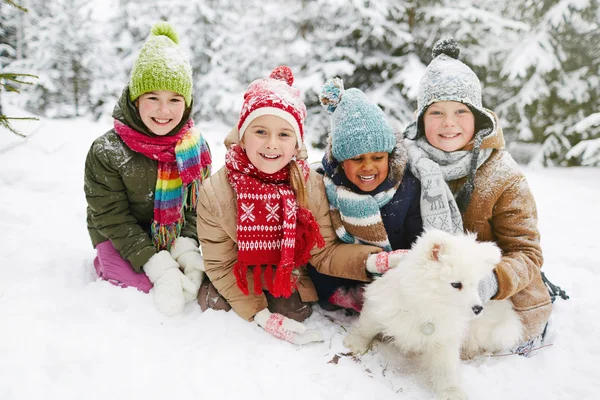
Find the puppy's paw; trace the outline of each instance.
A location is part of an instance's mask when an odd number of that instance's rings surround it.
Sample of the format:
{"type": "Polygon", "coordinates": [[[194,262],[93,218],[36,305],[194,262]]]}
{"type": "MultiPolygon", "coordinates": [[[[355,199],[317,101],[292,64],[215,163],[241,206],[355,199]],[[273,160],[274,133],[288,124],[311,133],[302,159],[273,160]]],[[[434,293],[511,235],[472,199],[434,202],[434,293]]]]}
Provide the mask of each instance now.
{"type": "Polygon", "coordinates": [[[460,354],[460,359],[464,361],[474,359],[479,353],[480,355],[481,351],[476,351],[475,349],[471,348],[462,348],[460,354]]]}
{"type": "Polygon", "coordinates": [[[368,351],[371,340],[364,337],[353,332],[349,333],[343,341],[344,346],[350,349],[353,354],[361,355],[366,353],[368,351]]]}
{"type": "Polygon", "coordinates": [[[467,400],[467,396],[466,394],[461,388],[457,387],[450,387],[437,394],[437,399],[440,400],[467,400]]]}

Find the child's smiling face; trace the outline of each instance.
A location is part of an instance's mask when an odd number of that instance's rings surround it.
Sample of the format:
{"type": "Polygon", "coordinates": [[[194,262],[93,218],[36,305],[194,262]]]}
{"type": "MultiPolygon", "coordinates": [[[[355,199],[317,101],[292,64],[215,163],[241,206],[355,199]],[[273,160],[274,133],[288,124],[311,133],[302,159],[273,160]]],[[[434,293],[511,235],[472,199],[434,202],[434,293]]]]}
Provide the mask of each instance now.
{"type": "Polygon", "coordinates": [[[159,136],[164,136],[173,130],[181,122],[186,107],[184,97],[172,91],[154,91],[142,94],[137,100],[136,103],[142,120],[148,129],[155,134],[159,136]]]}
{"type": "Polygon", "coordinates": [[[458,150],[464,147],[473,138],[475,129],[475,118],[472,112],[468,106],[462,103],[453,101],[440,101],[432,104],[427,108],[423,116],[424,127],[426,137],[431,145],[443,151],[450,152],[458,150]]]}
{"type": "Polygon", "coordinates": [[[341,164],[347,178],[362,191],[369,192],[374,190],[387,178],[389,170],[389,154],[386,152],[374,152],[364,154],[345,160],[341,164]]]}
{"type": "Polygon", "coordinates": [[[297,141],[296,134],[290,123],[280,117],[272,115],[263,115],[253,120],[245,131],[240,144],[245,151],[251,163],[261,171],[268,174],[272,174],[279,171],[287,165],[297,153],[297,141]]]}

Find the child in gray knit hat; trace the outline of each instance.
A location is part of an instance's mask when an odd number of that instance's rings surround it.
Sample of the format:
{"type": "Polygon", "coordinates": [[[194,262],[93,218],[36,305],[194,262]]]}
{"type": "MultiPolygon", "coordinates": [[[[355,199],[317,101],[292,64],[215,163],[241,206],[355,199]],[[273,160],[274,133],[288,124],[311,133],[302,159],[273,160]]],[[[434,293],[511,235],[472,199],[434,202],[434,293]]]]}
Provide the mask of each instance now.
{"type": "MultiPolygon", "coordinates": [[[[331,115],[331,132],[326,154],[323,159],[324,182],[330,206],[331,221],[338,237],[345,243],[361,243],[376,246],[382,249],[380,253],[367,256],[364,278],[383,273],[396,265],[422,231],[422,224],[419,203],[420,186],[418,181],[406,167],[407,161],[406,150],[403,143],[397,136],[383,111],[375,104],[369,101],[364,92],[354,88],[344,90],[342,79],[336,78],[325,82],[320,95],[321,103],[331,115]]],[[[362,290],[364,282],[353,278],[349,271],[321,272],[309,267],[309,272],[318,292],[321,305],[328,308],[331,304],[360,312],[362,305],[362,290]]]]}
{"type": "Polygon", "coordinates": [[[482,106],[481,85],[477,76],[468,66],[458,60],[460,49],[453,39],[439,41],[433,48],[433,58],[420,82],[415,122],[405,130],[405,138],[411,172],[421,181],[421,211],[424,227],[441,229],[451,233],[476,232],[479,241],[494,241],[501,249],[504,256],[491,275],[480,283],[480,295],[484,301],[510,299],[523,322],[523,344],[517,351],[526,356],[543,333],[552,310],[551,300],[542,279],[540,270],[543,260],[537,221],[536,204],[525,177],[509,153],[504,149],[505,143],[498,119],[494,113],[482,106]]]}

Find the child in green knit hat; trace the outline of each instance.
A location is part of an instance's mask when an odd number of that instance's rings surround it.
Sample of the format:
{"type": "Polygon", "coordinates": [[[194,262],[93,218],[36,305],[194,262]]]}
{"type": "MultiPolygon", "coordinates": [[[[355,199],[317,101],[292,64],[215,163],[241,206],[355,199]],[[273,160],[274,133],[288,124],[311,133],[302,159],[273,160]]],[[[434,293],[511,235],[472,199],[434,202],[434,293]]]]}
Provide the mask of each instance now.
{"type": "Polygon", "coordinates": [[[204,276],[204,266],[197,242],[195,205],[200,185],[210,174],[211,160],[209,147],[191,119],[192,103],[192,69],[188,59],[179,47],[179,36],[168,22],[159,22],[153,27],[132,68],[130,80],[113,112],[114,127],[94,141],[87,155],[84,186],[87,202],[87,224],[92,243],[98,252],[94,264],[99,277],[121,287],[135,287],[144,292],[152,290],[155,303],[159,310],[167,315],[175,315],[181,312],[186,302],[196,299],[199,286],[204,276]]]}

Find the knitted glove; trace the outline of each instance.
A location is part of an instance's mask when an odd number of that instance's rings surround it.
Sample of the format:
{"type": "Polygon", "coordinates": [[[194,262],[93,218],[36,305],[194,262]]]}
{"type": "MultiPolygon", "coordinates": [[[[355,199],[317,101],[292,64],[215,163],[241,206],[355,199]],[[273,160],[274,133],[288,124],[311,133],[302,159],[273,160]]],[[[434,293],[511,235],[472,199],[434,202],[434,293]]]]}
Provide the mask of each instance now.
{"type": "Polygon", "coordinates": [[[172,256],[183,269],[184,274],[195,285],[195,289],[192,293],[184,289],[184,296],[187,302],[196,300],[199,288],[205,276],[203,259],[200,253],[197,242],[194,239],[185,237],[178,237],[174,242],[170,250],[172,256]]]}
{"type": "Polygon", "coordinates": [[[483,303],[485,303],[495,296],[498,291],[498,280],[496,275],[494,271],[493,271],[485,277],[479,282],[478,289],[479,295],[483,303]]]}
{"type": "Polygon", "coordinates": [[[180,271],[178,264],[167,250],[162,250],[150,258],[143,267],[145,273],[154,285],[152,291],[155,304],[162,313],[168,316],[172,316],[181,313],[185,304],[185,300],[184,291],[193,292],[197,290],[193,282],[180,271]]]}
{"type": "Polygon", "coordinates": [[[277,313],[272,313],[266,308],[256,314],[254,317],[255,322],[267,332],[280,339],[285,340],[293,344],[303,345],[312,342],[320,342],[324,341],[322,333],[317,330],[308,330],[302,323],[295,321],[277,313]]]}
{"type": "Polygon", "coordinates": [[[374,254],[369,255],[366,262],[366,270],[372,274],[377,275],[381,275],[386,272],[390,269],[396,267],[402,260],[409,250],[400,249],[389,252],[382,252],[374,254]]]}
{"type": "Polygon", "coordinates": [[[348,288],[342,287],[338,288],[328,299],[329,303],[333,304],[340,307],[348,309],[352,309],[359,313],[362,311],[364,300],[364,286],[362,285],[348,288]]]}

